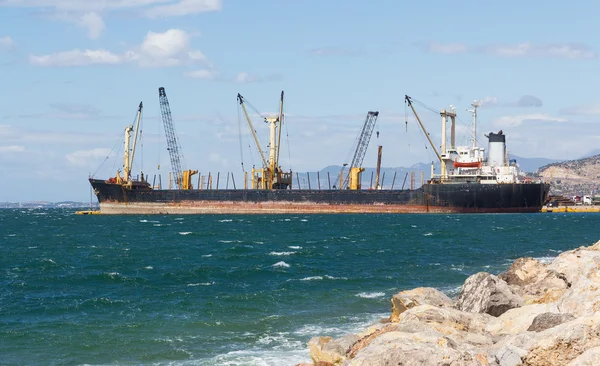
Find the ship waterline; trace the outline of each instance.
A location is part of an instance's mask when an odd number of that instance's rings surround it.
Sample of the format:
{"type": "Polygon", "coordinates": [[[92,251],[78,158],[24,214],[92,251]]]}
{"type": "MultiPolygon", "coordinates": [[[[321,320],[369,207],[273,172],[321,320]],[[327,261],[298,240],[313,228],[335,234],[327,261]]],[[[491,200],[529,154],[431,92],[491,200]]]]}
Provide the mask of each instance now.
{"type": "Polygon", "coordinates": [[[89,179],[100,201],[100,211],[105,214],[307,214],[330,213],[459,213],[534,212],[539,211],[547,195],[548,187],[543,184],[506,184],[501,187],[476,184],[457,184],[447,185],[429,184],[414,190],[291,190],[223,189],[157,190],[147,188],[127,189],[120,185],[109,181],[89,179]]]}

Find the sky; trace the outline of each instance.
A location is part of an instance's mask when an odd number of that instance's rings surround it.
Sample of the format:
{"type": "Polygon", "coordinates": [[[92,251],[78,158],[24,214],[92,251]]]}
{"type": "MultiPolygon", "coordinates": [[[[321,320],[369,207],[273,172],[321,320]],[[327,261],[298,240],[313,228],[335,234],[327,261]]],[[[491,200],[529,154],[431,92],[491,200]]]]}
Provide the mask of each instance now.
{"type": "MultiPolygon", "coordinates": [[[[439,110],[453,106],[458,114],[458,143],[467,145],[472,137],[472,116],[467,110],[475,99],[483,102],[478,111],[477,142],[487,148],[484,133],[504,130],[509,153],[527,158],[576,159],[597,149],[600,141],[599,42],[596,14],[600,12],[600,2],[580,1],[567,5],[561,1],[459,1],[402,2],[395,0],[347,1],[139,0],[0,0],[0,173],[0,201],[87,201],[90,194],[88,176],[104,179],[113,176],[122,165],[124,127],[133,123],[139,105],[143,101],[142,136],[135,155],[134,173],[166,176],[170,166],[159,106],[158,87],[165,87],[182,152],[184,169],[198,169],[202,175],[231,172],[241,180],[242,171],[260,165],[260,158],[236,99],[238,92],[263,115],[277,113],[281,90],[285,90],[285,115],[280,162],[283,169],[304,172],[347,163],[352,159],[352,147],[369,110],[381,113],[362,166],[375,167],[378,145],[383,146],[382,167],[398,167],[430,162],[435,158],[404,99],[405,94],[414,98],[417,112],[438,147],[441,137],[439,110]]],[[[249,110],[263,150],[268,143],[268,129],[259,115],[249,110]]]]}

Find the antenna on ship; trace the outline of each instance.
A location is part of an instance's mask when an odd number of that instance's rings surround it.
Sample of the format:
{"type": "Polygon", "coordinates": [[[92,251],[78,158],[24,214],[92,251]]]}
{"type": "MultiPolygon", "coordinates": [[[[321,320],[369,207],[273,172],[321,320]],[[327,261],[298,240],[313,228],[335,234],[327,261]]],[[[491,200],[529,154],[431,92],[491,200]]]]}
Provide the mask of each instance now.
{"type": "Polygon", "coordinates": [[[474,100],[472,104],[470,105],[474,108],[472,109],[467,109],[467,111],[472,113],[473,115],[473,148],[476,148],[477,132],[476,134],[477,128],[477,108],[481,106],[483,101],[479,100],[474,100]]]}

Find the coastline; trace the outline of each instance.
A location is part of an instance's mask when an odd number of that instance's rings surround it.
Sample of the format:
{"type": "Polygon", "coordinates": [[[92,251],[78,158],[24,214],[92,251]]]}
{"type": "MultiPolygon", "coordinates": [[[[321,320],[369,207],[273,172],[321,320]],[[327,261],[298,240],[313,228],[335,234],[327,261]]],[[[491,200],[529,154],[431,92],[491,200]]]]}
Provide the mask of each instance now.
{"type": "Polygon", "coordinates": [[[481,271],[466,279],[458,296],[452,300],[437,289],[421,287],[400,292],[392,297],[391,315],[357,334],[351,334],[335,339],[325,336],[312,338],[308,344],[311,362],[297,364],[303,366],[394,365],[594,365],[600,356],[600,240],[592,245],[563,252],[547,265],[531,257],[518,258],[505,272],[495,275],[481,271]]]}

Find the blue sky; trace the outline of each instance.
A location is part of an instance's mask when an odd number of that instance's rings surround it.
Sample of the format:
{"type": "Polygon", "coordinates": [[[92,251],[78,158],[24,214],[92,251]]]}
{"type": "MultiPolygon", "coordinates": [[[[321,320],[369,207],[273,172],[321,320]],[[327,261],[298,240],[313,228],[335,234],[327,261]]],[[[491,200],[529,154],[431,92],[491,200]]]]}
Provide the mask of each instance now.
{"type": "MultiPolygon", "coordinates": [[[[302,173],[348,162],[351,148],[369,110],[379,110],[378,139],[373,135],[363,166],[375,166],[377,145],[383,145],[383,166],[390,167],[408,166],[434,159],[410,112],[406,113],[404,102],[405,93],[436,111],[454,105],[459,116],[459,140],[466,145],[470,137],[471,116],[466,110],[474,99],[484,100],[479,112],[478,140],[485,146],[484,132],[504,130],[509,151],[517,156],[574,159],[597,149],[600,138],[597,122],[600,112],[597,14],[600,4],[585,0],[566,6],[564,2],[478,1],[447,2],[351,1],[116,0],[94,1],[66,0],[0,0],[0,79],[3,83],[0,101],[0,201],[50,200],[86,200],[89,195],[88,174],[106,179],[121,165],[123,128],[133,122],[139,101],[144,101],[143,150],[138,151],[134,168],[152,174],[168,171],[169,161],[163,136],[157,89],[162,85],[166,89],[187,167],[204,173],[232,172],[241,177],[241,161],[247,169],[260,161],[242,119],[242,152],[236,98],[238,91],[264,114],[276,112],[280,90],[285,90],[286,136],[281,154],[282,166],[302,173]]],[[[439,116],[420,106],[416,108],[436,143],[440,137],[439,116]]],[[[268,143],[266,126],[254,115],[253,120],[264,147],[268,143]]]]}

